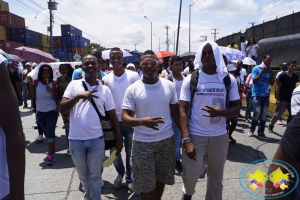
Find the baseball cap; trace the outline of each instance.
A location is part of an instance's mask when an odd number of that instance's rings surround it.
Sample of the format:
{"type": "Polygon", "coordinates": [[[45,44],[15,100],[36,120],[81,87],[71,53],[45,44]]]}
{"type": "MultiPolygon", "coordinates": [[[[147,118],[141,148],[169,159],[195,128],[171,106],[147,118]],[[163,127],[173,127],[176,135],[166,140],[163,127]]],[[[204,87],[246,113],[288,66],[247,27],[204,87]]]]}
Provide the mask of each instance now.
{"type": "Polygon", "coordinates": [[[283,63],[279,66],[286,67],[287,67],[288,63],[286,62],[283,63]]]}

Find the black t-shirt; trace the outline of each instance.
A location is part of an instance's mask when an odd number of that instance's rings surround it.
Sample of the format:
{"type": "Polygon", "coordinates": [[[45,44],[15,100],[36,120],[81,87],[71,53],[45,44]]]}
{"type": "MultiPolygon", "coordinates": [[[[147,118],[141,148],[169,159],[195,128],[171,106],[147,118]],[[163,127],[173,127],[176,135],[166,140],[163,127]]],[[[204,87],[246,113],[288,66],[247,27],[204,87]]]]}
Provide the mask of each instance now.
{"type": "Polygon", "coordinates": [[[292,157],[295,159],[300,162],[300,119],[300,111],[298,114],[294,116],[290,123],[288,125],[282,138],[280,142],[281,147],[292,157]]]}
{"type": "Polygon", "coordinates": [[[292,77],[288,76],[289,75],[285,72],[282,72],[279,77],[278,83],[279,82],[281,83],[280,94],[280,100],[282,101],[291,102],[292,95],[293,91],[295,88],[299,78],[297,74],[293,73],[293,75],[292,77]]]}
{"type": "Polygon", "coordinates": [[[18,95],[16,87],[16,82],[20,82],[20,79],[17,72],[13,70],[9,70],[11,69],[7,70],[9,71],[10,80],[15,91],[18,98],[19,99],[21,98],[19,97],[18,96],[18,95]]]}

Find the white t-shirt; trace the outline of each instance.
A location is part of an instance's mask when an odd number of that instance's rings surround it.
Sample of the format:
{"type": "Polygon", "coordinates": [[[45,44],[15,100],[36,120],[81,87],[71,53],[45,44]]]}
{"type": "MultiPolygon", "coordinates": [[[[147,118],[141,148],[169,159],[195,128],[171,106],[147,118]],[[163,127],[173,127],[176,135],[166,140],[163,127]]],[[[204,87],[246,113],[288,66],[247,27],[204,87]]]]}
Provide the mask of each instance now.
{"type": "Polygon", "coordinates": [[[137,69],[137,71],[135,71],[139,74],[140,78],[143,74],[142,70],[141,69],[137,69]]]}
{"type": "Polygon", "coordinates": [[[23,77],[26,76],[25,80],[23,81],[21,82],[26,83],[27,83],[27,78],[26,73],[27,75],[28,69],[26,68],[22,70],[22,81],[23,79],[23,77]]]}
{"type": "MultiPolygon", "coordinates": [[[[249,74],[247,78],[245,83],[249,85],[250,88],[254,87],[253,86],[252,74],[249,74]],[[250,77],[251,75],[251,79],[250,81],[250,77]]],[[[247,88],[247,93],[252,93],[252,91],[251,90],[247,88]]]]}
{"type": "MultiPolygon", "coordinates": [[[[80,99],[71,110],[70,115],[70,124],[69,139],[74,140],[85,140],[94,139],[102,136],[103,134],[102,128],[98,114],[93,106],[90,101],[84,101],[80,99]]],[[[92,87],[87,83],[85,79],[80,80],[74,80],[70,82],[63,96],[70,99],[77,94],[85,91],[82,82],[84,80],[87,87],[89,91],[96,89],[98,91],[92,94],[99,98],[93,98],[102,116],[105,116],[105,110],[108,111],[115,109],[115,107],[111,92],[108,87],[104,85],[97,79],[98,85],[92,87]]]]}
{"type": "Polygon", "coordinates": [[[240,77],[243,83],[242,84],[245,82],[244,77],[248,75],[247,74],[246,69],[242,68],[241,67],[240,73],[240,77]]]}
{"type": "Polygon", "coordinates": [[[241,51],[246,57],[246,49],[247,41],[243,42],[241,44],[241,51]]]}
{"type": "Polygon", "coordinates": [[[284,71],[281,71],[277,73],[276,75],[276,79],[278,82],[280,74],[284,71]]]}
{"type": "Polygon", "coordinates": [[[189,67],[186,67],[183,72],[183,74],[188,75],[189,71],[189,67]]]}
{"type": "Polygon", "coordinates": [[[258,48],[258,45],[257,44],[253,45],[252,49],[250,44],[246,49],[247,52],[251,47],[251,49],[248,54],[247,57],[248,57],[252,58],[250,57],[255,56],[256,58],[257,54],[257,51],[255,47],[257,46],[258,48]]]}
{"type": "Polygon", "coordinates": [[[174,133],[172,128],[172,124],[170,112],[170,104],[177,104],[178,100],[176,94],[176,90],[174,84],[170,81],[160,77],[158,82],[154,84],[146,84],[139,80],[127,88],[125,95],[122,108],[134,111],[135,109],[135,118],[154,117],[164,117],[163,121],[166,123],[159,123],[158,126],[159,130],[155,130],[144,126],[140,126],[134,127],[134,133],[133,140],[137,141],[146,142],[154,142],[163,140],[170,137],[175,134],[174,133]]]}
{"type": "Polygon", "coordinates": [[[7,162],[6,149],[6,141],[4,133],[1,127],[0,125],[0,200],[9,194],[9,178],[7,162]]]}
{"type": "Polygon", "coordinates": [[[300,86],[297,86],[294,90],[292,95],[291,104],[291,115],[293,116],[297,114],[300,110],[300,86]]]}
{"type": "Polygon", "coordinates": [[[123,75],[119,77],[115,76],[113,72],[112,72],[104,77],[103,76],[103,80],[107,85],[111,91],[114,101],[115,105],[115,109],[118,117],[118,120],[121,121],[122,105],[124,96],[127,88],[135,82],[140,79],[139,75],[137,73],[130,70],[125,70],[124,74],[123,75]]]}
{"type": "MultiPolygon", "coordinates": [[[[165,68],[162,72],[162,73],[164,76],[165,77],[169,76],[168,75],[167,69],[166,71],[165,68]]],[[[172,72],[168,67],[168,69],[170,73],[171,75],[172,73],[172,72]]]]}
{"type": "MultiPolygon", "coordinates": [[[[193,101],[191,117],[189,121],[189,128],[190,134],[201,136],[219,136],[227,133],[226,128],[226,117],[213,117],[213,118],[202,116],[202,114],[207,114],[207,112],[200,109],[205,107],[205,105],[211,106],[215,105],[222,109],[225,109],[226,97],[226,89],[223,80],[219,80],[217,74],[211,75],[207,74],[200,70],[197,88],[193,101]]],[[[190,89],[191,75],[190,75],[185,78],[182,87],[180,97],[180,101],[191,101],[191,93],[190,89]]],[[[234,101],[240,99],[237,86],[237,82],[235,78],[230,74],[231,84],[231,88],[229,94],[229,101],[234,101]]]]}
{"type": "Polygon", "coordinates": [[[180,81],[176,80],[173,76],[173,82],[176,89],[176,92],[178,101],[179,103],[179,99],[182,86],[183,82],[185,77],[183,76],[182,75],[183,79],[180,81]]]}
{"type": "MultiPolygon", "coordinates": [[[[47,93],[46,86],[47,85],[43,85],[39,80],[36,90],[36,110],[40,112],[48,112],[56,109],[57,107],[57,105],[54,99],[53,98],[52,93],[48,92],[47,93]]],[[[53,89],[52,82],[49,85],[49,87],[53,89]]]]}

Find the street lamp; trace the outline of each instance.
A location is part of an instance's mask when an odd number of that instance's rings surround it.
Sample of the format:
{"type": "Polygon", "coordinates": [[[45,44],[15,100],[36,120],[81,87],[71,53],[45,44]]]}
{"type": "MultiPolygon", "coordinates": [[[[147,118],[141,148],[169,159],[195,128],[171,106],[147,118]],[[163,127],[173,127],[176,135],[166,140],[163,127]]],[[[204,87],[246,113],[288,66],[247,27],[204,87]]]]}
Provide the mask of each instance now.
{"type": "Polygon", "coordinates": [[[198,0],[196,0],[194,3],[189,5],[189,53],[191,50],[190,51],[191,42],[191,6],[195,4],[198,0]]]}
{"type": "Polygon", "coordinates": [[[154,33],[154,36],[157,36],[159,39],[159,52],[160,50],[160,37],[156,35],[154,33]]]}
{"type": "Polygon", "coordinates": [[[151,51],[152,49],[152,22],[146,17],[148,16],[144,16],[144,18],[146,18],[151,24],[151,51]]]}

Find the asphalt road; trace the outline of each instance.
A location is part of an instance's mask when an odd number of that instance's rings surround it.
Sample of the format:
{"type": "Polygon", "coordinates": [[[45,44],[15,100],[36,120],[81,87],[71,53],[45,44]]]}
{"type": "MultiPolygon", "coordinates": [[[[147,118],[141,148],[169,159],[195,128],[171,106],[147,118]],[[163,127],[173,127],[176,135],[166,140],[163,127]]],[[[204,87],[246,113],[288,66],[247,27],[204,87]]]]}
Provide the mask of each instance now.
{"type": "MultiPolygon", "coordinates": [[[[61,117],[59,117],[56,130],[56,144],[55,161],[54,165],[49,166],[45,163],[47,146],[46,140],[39,143],[34,141],[38,134],[38,131],[33,129],[35,116],[33,112],[28,109],[20,108],[24,132],[26,137],[26,166],[25,189],[26,199],[31,200],[79,200],[84,196],[82,192],[78,190],[79,186],[79,180],[73,164],[71,158],[66,155],[67,149],[65,133],[62,128],[63,124],[61,117]]],[[[228,156],[226,161],[223,185],[223,199],[227,200],[238,199],[256,199],[245,192],[240,186],[238,177],[241,171],[247,164],[259,159],[272,158],[278,146],[279,141],[285,129],[285,125],[281,126],[276,125],[274,129],[276,133],[272,134],[266,133],[269,138],[268,140],[261,140],[256,137],[249,138],[247,135],[249,124],[245,124],[242,119],[240,119],[236,130],[233,135],[237,143],[229,146],[228,156]]],[[[105,185],[102,191],[102,199],[115,199],[124,200],[129,198],[130,194],[123,183],[122,187],[114,191],[113,184],[117,174],[113,165],[104,169],[103,178],[105,185]]],[[[180,200],[182,195],[181,189],[183,184],[180,174],[176,173],[175,178],[176,184],[171,186],[166,186],[162,200],[180,200]]],[[[205,199],[206,184],[207,180],[206,177],[203,179],[199,179],[193,199],[205,199]]],[[[140,196],[134,196],[130,199],[140,199],[140,196]]],[[[107,150],[106,154],[108,157],[109,153],[107,150]]],[[[124,150],[122,153],[124,160],[124,150]]]]}

